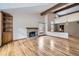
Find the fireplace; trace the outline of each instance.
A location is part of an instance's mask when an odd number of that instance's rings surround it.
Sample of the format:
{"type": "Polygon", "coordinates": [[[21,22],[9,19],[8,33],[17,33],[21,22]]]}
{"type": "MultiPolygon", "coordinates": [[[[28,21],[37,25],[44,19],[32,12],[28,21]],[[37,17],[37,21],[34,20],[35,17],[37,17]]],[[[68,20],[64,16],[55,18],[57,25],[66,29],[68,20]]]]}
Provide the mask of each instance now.
{"type": "Polygon", "coordinates": [[[37,35],[36,34],[35,32],[29,32],[29,37],[33,37],[37,35]]]}
{"type": "Polygon", "coordinates": [[[32,27],[29,28],[29,27],[26,28],[27,34],[27,38],[36,37],[38,36],[38,28],[32,27]]]}

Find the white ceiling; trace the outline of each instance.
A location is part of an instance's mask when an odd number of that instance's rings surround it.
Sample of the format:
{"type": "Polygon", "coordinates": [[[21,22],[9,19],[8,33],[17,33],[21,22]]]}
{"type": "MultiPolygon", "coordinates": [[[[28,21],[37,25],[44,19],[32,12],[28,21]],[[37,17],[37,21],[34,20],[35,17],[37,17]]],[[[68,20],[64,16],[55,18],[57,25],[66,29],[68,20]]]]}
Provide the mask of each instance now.
{"type": "MultiPolygon", "coordinates": [[[[17,13],[15,12],[20,13],[40,13],[50,8],[51,7],[52,7],[58,3],[0,3],[0,10],[7,11],[5,12],[17,13]]],[[[59,15],[67,14],[68,13],[79,10],[79,6],[77,6],[72,8],[56,13],[59,15]]]]}
{"type": "Polygon", "coordinates": [[[38,6],[45,5],[49,5],[47,3],[43,4],[45,3],[0,3],[0,9],[7,9],[16,8],[25,7],[29,7],[38,6]]]}
{"type": "Polygon", "coordinates": [[[20,13],[18,12],[22,13],[20,12],[25,13],[40,13],[44,11],[57,4],[58,3],[0,3],[0,10],[6,11],[9,12],[7,11],[12,12],[17,12],[20,13]]]}
{"type": "Polygon", "coordinates": [[[64,10],[57,13],[59,15],[64,15],[70,13],[77,11],[79,11],[79,5],[65,10],[64,10]]]}

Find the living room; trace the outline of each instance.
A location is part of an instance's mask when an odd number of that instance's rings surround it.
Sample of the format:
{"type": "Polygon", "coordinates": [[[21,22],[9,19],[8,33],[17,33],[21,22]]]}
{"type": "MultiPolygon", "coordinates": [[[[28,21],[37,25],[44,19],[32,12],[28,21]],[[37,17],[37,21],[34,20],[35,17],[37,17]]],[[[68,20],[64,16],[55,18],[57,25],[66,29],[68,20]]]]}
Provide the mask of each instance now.
{"type": "Polygon", "coordinates": [[[15,55],[20,56],[51,56],[67,56],[67,55],[71,56],[75,55],[79,55],[79,51],[78,48],[79,50],[78,44],[79,46],[79,35],[78,37],[79,33],[79,4],[77,3],[13,3],[11,4],[7,3],[3,3],[1,4],[0,5],[0,11],[1,9],[0,16],[0,47],[1,45],[0,50],[0,55],[17,56],[15,55]]]}

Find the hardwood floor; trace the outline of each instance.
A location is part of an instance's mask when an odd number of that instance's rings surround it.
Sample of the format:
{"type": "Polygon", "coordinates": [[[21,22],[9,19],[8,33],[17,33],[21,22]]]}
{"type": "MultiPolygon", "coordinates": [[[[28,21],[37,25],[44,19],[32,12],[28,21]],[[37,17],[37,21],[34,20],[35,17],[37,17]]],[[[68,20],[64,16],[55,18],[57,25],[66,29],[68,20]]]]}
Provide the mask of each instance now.
{"type": "Polygon", "coordinates": [[[11,42],[7,44],[2,47],[0,47],[0,55],[3,56],[74,56],[72,55],[77,56],[79,55],[79,39],[74,37],[69,37],[69,39],[63,39],[54,37],[46,36],[41,36],[41,37],[34,39],[36,38],[30,39],[24,39],[11,42]]]}

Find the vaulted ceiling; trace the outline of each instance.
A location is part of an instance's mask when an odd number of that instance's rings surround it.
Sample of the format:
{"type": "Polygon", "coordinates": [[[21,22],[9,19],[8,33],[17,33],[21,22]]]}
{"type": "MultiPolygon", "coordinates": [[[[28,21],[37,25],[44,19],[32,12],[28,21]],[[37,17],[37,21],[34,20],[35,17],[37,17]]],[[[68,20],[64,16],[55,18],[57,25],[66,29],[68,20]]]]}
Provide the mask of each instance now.
{"type": "MultiPolygon", "coordinates": [[[[0,3],[0,10],[2,10],[2,11],[12,12],[12,13],[17,12],[18,13],[20,12],[20,13],[39,13],[40,14],[40,13],[44,13],[44,12],[50,11],[50,8],[53,9],[53,10],[51,10],[53,12],[53,11],[56,11],[54,10],[56,7],[53,6],[56,6],[58,3],[0,3]],[[52,8],[51,7],[52,7],[52,8]],[[54,8],[53,8],[54,7],[54,8]]],[[[63,15],[64,14],[70,13],[70,12],[77,11],[79,10],[79,5],[76,6],[68,9],[67,10],[62,10],[63,11],[57,12],[58,15],[63,15]]],[[[62,5],[64,5],[63,3],[62,5]]],[[[67,3],[64,3],[67,4],[67,3]]],[[[60,4],[58,6],[60,5],[61,6],[60,4]]],[[[62,8],[62,7],[61,7],[62,8]]],[[[58,9],[59,9],[59,8],[58,9]]]]}
{"type": "Polygon", "coordinates": [[[0,10],[6,11],[5,10],[7,11],[16,12],[29,13],[40,13],[55,5],[58,3],[0,3],[0,10]]]}

